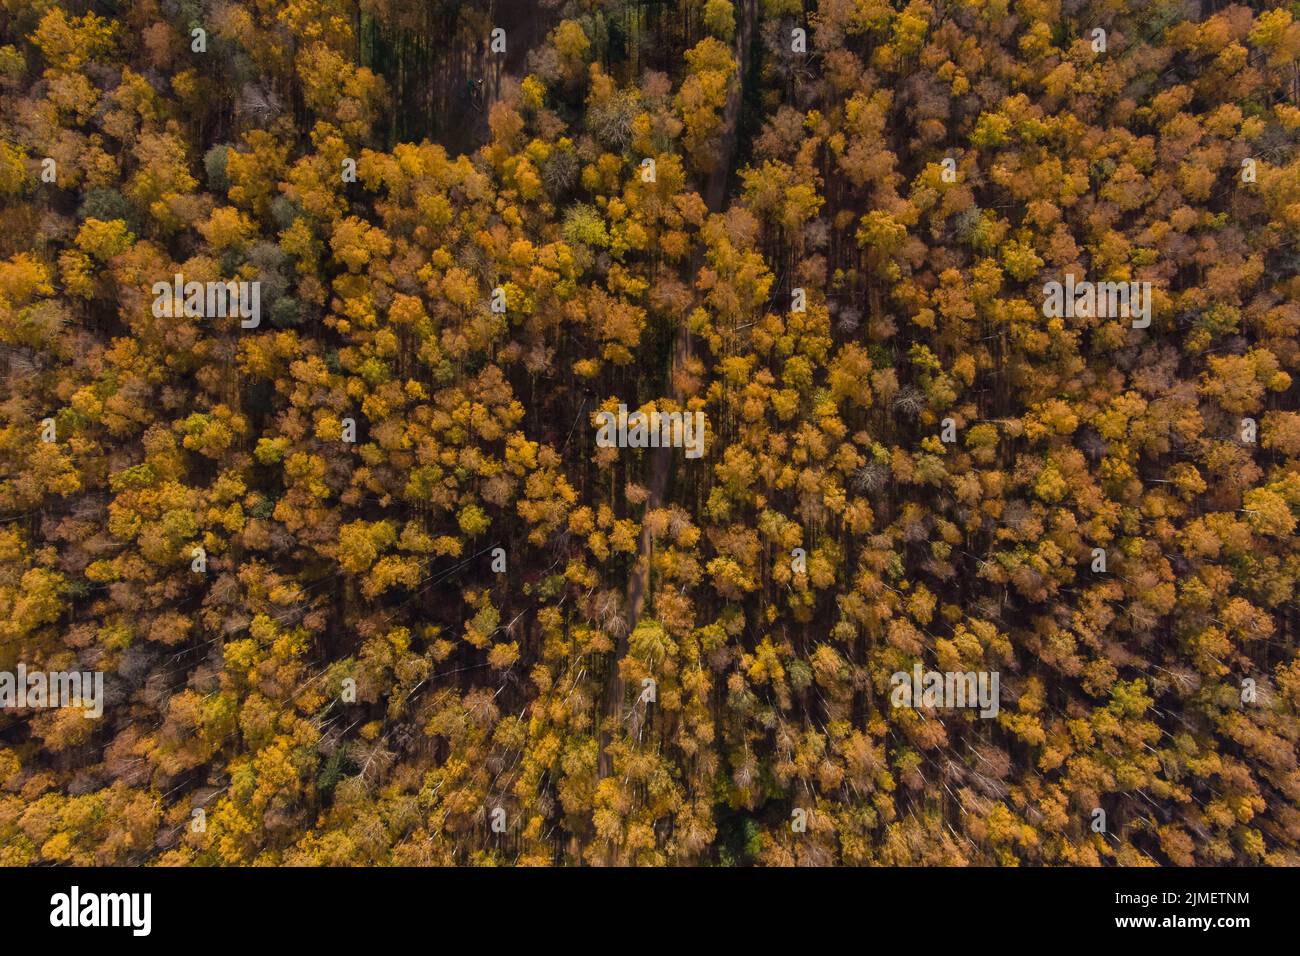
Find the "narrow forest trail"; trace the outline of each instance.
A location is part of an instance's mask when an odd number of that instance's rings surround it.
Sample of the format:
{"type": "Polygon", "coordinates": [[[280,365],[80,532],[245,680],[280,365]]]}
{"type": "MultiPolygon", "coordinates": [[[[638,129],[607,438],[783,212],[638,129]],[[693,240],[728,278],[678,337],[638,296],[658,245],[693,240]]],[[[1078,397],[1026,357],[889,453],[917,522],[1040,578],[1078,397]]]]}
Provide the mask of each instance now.
{"type": "MultiPolygon", "coordinates": [[[[721,212],[726,196],[738,135],[754,28],[757,20],[757,0],[739,0],[740,19],[734,42],[733,56],[737,64],[735,79],[724,107],[722,145],[719,158],[705,185],[705,203],[710,214],[721,212]]],[[[641,618],[649,588],[652,551],[651,537],[643,519],[637,558],[628,581],[625,600],[626,632],[618,638],[615,661],[621,661],[628,651],[628,637],[641,618]]],[[[675,331],[667,391],[675,403],[684,406],[686,398],[683,382],[694,354],[694,340],[683,316],[675,331]]],[[[678,450],[670,447],[650,450],[652,458],[644,516],[661,507],[678,450]]],[[[622,721],[626,687],[617,666],[610,682],[605,715],[614,718],[614,727],[622,721]]],[[[599,759],[599,776],[607,776],[610,770],[607,748],[610,734],[602,732],[599,759]]],[[[692,263],[692,281],[701,264],[698,252],[692,263]]]]}

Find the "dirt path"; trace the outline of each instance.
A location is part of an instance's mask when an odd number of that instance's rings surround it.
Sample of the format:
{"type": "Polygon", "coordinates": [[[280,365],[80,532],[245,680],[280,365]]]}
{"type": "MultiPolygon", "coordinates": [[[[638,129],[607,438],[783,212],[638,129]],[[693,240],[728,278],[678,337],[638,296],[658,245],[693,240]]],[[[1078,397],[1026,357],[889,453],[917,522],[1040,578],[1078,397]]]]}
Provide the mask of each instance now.
{"type": "MultiPolygon", "coordinates": [[[[732,53],[738,65],[736,77],[723,112],[724,133],[720,160],[705,184],[705,202],[710,213],[721,213],[729,182],[732,157],[735,151],[744,92],[744,83],[749,70],[749,55],[757,14],[757,0],[739,0],[740,20],[732,53]]],[[[641,617],[649,587],[652,545],[648,531],[643,525],[637,559],[627,585],[625,604],[627,634],[634,630],[641,617]]],[[[680,383],[694,352],[694,341],[684,321],[676,329],[668,384],[670,397],[681,406],[686,397],[680,383]]],[[[652,457],[645,514],[662,506],[677,451],[671,447],[650,450],[652,457]]],[[[621,674],[616,671],[610,683],[606,715],[622,721],[625,693],[625,687],[621,674]]],[[[605,752],[609,737],[602,733],[599,760],[600,777],[609,773],[608,757],[605,752]]],[[[626,633],[618,639],[615,660],[621,660],[627,652],[628,644],[626,633]]],[[[700,261],[693,263],[693,275],[699,269],[700,261]]]]}

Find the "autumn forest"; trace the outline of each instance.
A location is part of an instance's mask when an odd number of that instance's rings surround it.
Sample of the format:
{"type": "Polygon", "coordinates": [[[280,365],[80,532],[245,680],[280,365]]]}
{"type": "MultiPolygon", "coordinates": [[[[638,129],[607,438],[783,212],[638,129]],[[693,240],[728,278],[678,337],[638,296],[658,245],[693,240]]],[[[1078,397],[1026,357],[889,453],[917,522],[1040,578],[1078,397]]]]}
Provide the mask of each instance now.
{"type": "Polygon", "coordinates": [[[1300,846],[1300,3],[1142,0],[0,0],[0,865],[295,866],[1296,866],[1300,846]],[[56,674],[100,680],[98,708],[56,705],[56,674]]]}

